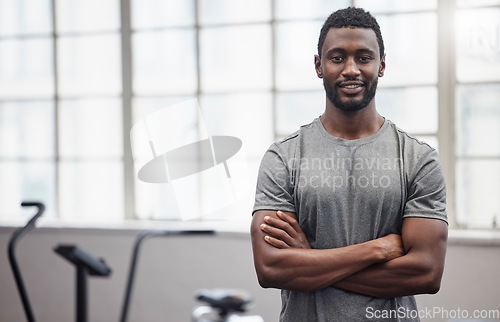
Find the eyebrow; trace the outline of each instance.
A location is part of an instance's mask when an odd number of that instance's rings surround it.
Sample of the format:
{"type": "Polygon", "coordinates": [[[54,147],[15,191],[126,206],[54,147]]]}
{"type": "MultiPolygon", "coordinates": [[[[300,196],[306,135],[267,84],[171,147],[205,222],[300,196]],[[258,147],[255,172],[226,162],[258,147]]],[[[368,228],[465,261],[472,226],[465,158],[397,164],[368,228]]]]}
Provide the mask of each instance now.
{"type": "MultiPolygon", "coordinates": [[[[366,48],[363,48],[356,50],[356,53],[367,53],[373,55],[377,54],[376,53],[376,52],[370,49],[366,48]]],[[[333,49],[329,49],[325,54],[327,55],[330,54],[334,52],[339,52],[344,53],[347,51],[343,48],[331,48],[333,49]]]]}

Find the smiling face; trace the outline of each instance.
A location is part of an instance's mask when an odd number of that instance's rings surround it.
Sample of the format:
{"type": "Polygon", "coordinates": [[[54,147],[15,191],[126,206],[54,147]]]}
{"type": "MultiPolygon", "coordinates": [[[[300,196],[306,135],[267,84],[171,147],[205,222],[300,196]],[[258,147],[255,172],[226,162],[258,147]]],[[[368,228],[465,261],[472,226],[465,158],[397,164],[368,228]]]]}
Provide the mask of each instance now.
{"type": "Polygon", "coordinates": [[[331,28],[328,32],[322,47],[321,58],[315,55],[315,66],[318,77],[322,78],[327,98],[337,108],[343,111],[356,111],[364,108],[370,104],[374,104],[374,98],[379,77],[383,76],[385,68],[385,56],[381,58],[376,36],[373,30],[361,28],[331,28]]]}

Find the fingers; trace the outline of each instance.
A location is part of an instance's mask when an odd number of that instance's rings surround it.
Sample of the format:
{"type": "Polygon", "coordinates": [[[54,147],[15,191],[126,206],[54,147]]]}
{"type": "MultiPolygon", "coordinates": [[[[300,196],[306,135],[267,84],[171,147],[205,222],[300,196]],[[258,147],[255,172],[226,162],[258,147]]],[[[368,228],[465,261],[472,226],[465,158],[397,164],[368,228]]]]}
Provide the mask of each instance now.
{"type": "Polygon", "coordinates": [[[294,214],[278,211],[276,216],[264,216],[264,222],[260,227],[262,231],[266,233],[269,238],[265,241],[278,248],[297,248],[310,249],[310,246],[306,236],[302,230],[294,214]]]}
{"type": "Polygon", "coordinates": [[[264,237],[264,240],[271,245],[277,248],[281,249],[290,248],[290,246],[283,241],[268,235],[264,237]]]}
{"type": "Polygon", "coordinates": [[[282,211],[278,211],[277,214],[280,218],[291,226],[292,229],[293,227],[293,232],[291,232],[296,234],[302,231],[298,222],[295,217],[289,214],[283,213],[282,211]]]}
{"type": "Polygon", "coordinates": [[[269,237],[271,237],[267,242],[272,245],[278,248],[283,248],[296,247],[297,242],[293,239],[297,237],[297,232],[293,224],[295,222],[295,218],[280,211],[277,212],[278,217],[268,216],[263,217],[265,223],[261,224],[261,230],[268,234],[269,237]]]}
{"type": "MultiPolygon", "coordinates": [[[[281,228],[268,224],[263,223],[260,227],[262,231],[273,237],[280,240],[289,246],[291,246],[293,239],[288,233],[287,231],[281,228]]],[[[266,222],[270,222],[272,220],[267,220],[265,219],[266,222]]]]}
{"type": "Polygon", "coordinates": [[[292,224],[297,221],[289,215],[286,214],[280,211],[277,212],[278,218],[269,216],[264,217],[264,221],[271,226],[275,227],[284,231],[290,236],[292,237],[292,238],[297,236],[297,230],[298,224],[296,225],[292,224]]]}

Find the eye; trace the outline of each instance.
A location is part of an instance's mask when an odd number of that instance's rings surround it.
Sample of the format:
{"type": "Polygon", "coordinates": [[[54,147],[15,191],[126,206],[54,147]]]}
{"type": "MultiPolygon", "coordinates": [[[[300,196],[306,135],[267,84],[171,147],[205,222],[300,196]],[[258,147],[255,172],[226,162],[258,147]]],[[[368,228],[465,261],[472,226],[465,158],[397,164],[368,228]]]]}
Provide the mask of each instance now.
{"type": "Polygon", "coordinates": [[[373,60],[374,59],[370,56],[361,56],[363,57],[359,57],[359,61],[363,63],[367,63],[373,60]]]}
{"type": "Polygon", "coordinates": [[[338,63],[343,62],[344,58],[341,56],[334,56],[330,58],[332,59],[331,60],[336,63],[338,63]]]}

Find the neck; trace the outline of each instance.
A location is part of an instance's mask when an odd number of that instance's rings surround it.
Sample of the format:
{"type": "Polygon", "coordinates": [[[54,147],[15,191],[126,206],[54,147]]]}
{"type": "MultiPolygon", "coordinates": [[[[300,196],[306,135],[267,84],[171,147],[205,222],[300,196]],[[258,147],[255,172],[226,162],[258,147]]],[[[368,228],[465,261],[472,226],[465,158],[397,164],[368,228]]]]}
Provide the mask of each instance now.
{"type": "Polygon", "coordinates": [[[357,111],[343,111],[337,108],[327,99],[326,109],[320,119],[325,129],[333,136],[349,140],[360,139],[372,135],[378,131],[384,122],[384,118],[376,111],[374,99],[367,107],[357,111]]]}

